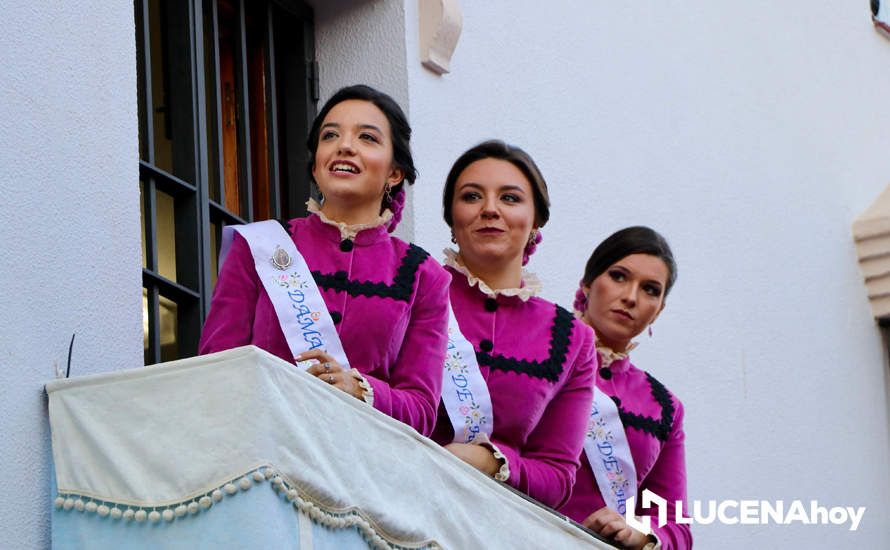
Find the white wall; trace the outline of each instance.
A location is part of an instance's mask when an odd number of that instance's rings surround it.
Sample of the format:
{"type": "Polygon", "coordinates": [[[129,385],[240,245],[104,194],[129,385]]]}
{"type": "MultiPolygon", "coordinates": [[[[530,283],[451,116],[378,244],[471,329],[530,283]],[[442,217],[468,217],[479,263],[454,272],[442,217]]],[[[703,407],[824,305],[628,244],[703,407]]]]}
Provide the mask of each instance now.
{"type": "Polygon", "coordinates": [[[681,397],[685,404],[690,499],[815,499],[826,505],[868,506],[860,531],[852,534],[837,526],[700,526],[693,529],[700,548],[848,548],[869,543],[890,533],[890,432],[887,371],[880,332],[872,321],[856,262],[849,224],[890,181],[890,42],[872,30],[867,3],[787,1],[629,3],[625,2],[519,1],[462,2],[463,32],[448,75],[436,77],[419,64],[417,1],[406,0],[406,36],[415,155],[422,174],[414,200],[416,241],[435,252],[450,244],[439,206],[442,183],[454,158],[482,139],[498,137],[522,146],[537,159],[550,186],[553,215],[530,267],[545,281],[545,296],[569,306],[585,262],[594,246],[611,232],[631,224],[649,224],[668,236],[679,263],[679,280],[651,341],[645,337],[634,358],[681,397]]]}
{"type": "Polygon", "coordinates": [[[43,384],[54,376],[54,363],[65,365],[71,333],[76,333],[71,370],[73,376],[142,365],[141,288],[135,46],[132,2],[113,3],[76,0],[70,2],[3,4],[0,33],[3,70],[0,75],[0,240],[2,247],[0,275],[0,449],[5,474],[0,499],[0,530],[5,548],[45,548],[49,546],[49,433],[43,384]]]}

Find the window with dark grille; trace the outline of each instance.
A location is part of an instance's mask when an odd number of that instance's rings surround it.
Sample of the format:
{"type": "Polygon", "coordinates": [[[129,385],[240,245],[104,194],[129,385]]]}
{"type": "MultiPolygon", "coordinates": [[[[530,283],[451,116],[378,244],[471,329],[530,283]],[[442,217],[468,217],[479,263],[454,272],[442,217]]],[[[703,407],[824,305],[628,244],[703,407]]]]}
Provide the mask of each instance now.
{"type": "Polygon", "coordinates": [[[147,364],[195,355],[218,267],[218,248],[223,225],[273,218],[288,218],[304,215],[309,188],[306,166],[305,139],[318,97],[311,10],[296,0],[135,0],[140,145],[139,180],[142,221],[144,359],[147,364]]]}

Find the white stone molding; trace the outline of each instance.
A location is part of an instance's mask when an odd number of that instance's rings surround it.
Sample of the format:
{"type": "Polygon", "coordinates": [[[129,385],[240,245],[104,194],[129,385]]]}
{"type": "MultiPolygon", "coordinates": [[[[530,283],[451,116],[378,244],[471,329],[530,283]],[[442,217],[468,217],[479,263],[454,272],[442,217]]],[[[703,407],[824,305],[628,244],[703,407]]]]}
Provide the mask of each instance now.
{"type": "Polygon", "coordinates": [[[866,287],[873,314],[876,319],[890,321],[890,184],[860,216],[854,220],[852,229],[859,263],[866,287]]]}
{"type": "Polygon", "coordinates": [[[450,72],[450,66],[451,58],[458,42],[462,28],[462,15],[458,0],[418,0],[420,40],[420,55],[422,65],[435,73],[439,75],[450,72]]]}

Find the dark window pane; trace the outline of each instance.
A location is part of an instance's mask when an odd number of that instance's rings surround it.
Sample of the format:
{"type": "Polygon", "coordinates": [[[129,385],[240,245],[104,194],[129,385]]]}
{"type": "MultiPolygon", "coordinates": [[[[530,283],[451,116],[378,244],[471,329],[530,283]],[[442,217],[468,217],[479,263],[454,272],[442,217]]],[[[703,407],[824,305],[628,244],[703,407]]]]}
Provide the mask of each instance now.
{"type": "Polygon", "coordinates": [[[217,280],[219,268],[219,245],[218,236],[220,228],[216,223],[210,223],[210,258],[211,292],[215,285],[217,280]]]}
{"type": "Polygon", "coordinates": [[[267,36],[266,5],[251,3],[246,4],[246,40],[248,95],[251,154],[251,173],[253,208],[253,220],[269,219],[272,215],[270,188],[269,119],[269,101],[267,85],[267,36]]]}
{"type": "Polygon", "coordinates": [[[311,35],[306,34],[309,23],[276,5],[274,7],[273,25],[275,64],[277,138],[278,164],[281,208],[280,217],[291,218],[307,215],[305,204],[310,195],[310,181],[308,175],[308,155],[306,151],[305,142],[310,122],[310,113],[314,113],[314,104],[310,98],[309,81],[307,69],[311,61],[311,35]]]}
{"type": "Polygon", "coordinates": [[[154,152],[154,165],[188,182],[193,183],[195,170],[191,73],[188,15],[189,3],[175,0],[149,0],[151,75],[152,117],[154,152]]]}
{"type": "Polygon", "coordinates": [[[175,237],[176,226],[175,219],[175,203],[173,197],[158,190],[156,196],[157,203],[156,238],[158,257],[157,273],[173,281],[178,281],[176,254],[177,243],[175,237]]]}
{"type": "Polygon", "coordinates": [[[160,296],[159,304],[160,308],[160,325],[161,361],[169,361],[179,358],[178,327],[178,307],[176,303],[163,296],[160,296]]]}
{"type": "Polygon", "coordinates": [[[242,218],[247,214],[241,210],[244,198],[240,184],[242,169],[242,157],[239,146],[239,138],[241,134],[240,97],[237,65],[240,58],[239,52],[240,18],[237,3],[230,0],[219,0],[218,7],[219,91],[221,100],[223,171],[224,208],[242,218]]]}

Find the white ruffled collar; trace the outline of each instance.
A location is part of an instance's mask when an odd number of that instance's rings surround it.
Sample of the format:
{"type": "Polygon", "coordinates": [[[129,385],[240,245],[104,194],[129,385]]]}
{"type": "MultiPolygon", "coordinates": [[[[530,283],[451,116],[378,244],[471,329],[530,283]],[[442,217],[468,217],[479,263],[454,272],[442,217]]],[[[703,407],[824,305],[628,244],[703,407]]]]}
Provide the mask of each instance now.
{"type": "Polygon", "coordinates": [[[629,352],[636,348],[638,344],[637,342],[632,342],[629,344],[624,352],[617,352],[606,346],[597,340],[596,345],[596,349],[600,358],[600,368],[605,368],[609,367],[614,363],[621,362],[629,357],[629,352]]]}
{"type": "Polygon", "coordinates": [[[389,222],[393,215],[390,209],[385,209],[379,217],[375,221],[364,224],[348,224],[335,221],[327,218],[321,210],[321,206],[315,199],[311,198],[306,202],[308,212],[317,215],[320,220],[324,223],[335,227],[339,230],[341,240],[349,239],[354,240],[356,236],[360,231],[378,227],[389,222]]]}
{"type": "Polygon", "coordinates": [[[522,286],[516,288],[494,289],[490,288],[482,279],[474,275],[461,261],[458,252],[452,249],[448,248],[443,251],[445,255],[444,265],[448,266],[465,275],[470,286],[477,286],[481,292],[491,297],[502,296],[515,296],[523,301],[527,301],[532,297],[537,295],[541,290],[542,284],[536,275],[523,269],[521,275],[522,286]]]}

